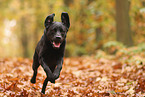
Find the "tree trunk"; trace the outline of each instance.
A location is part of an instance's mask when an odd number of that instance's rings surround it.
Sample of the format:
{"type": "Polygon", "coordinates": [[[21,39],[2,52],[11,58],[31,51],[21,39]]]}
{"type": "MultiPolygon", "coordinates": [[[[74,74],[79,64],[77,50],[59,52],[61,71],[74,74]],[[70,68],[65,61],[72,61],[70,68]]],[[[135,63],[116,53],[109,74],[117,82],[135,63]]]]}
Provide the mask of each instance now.
{"type": "MultiPolygon", "coordinates": [[[[29,48],[28,43],[29,39],[28,38],[27,29],[26,31],[27,27],[27,20],[26,16],[22,16],[20,19],[20,40],[22,47],[23,51],[22,55],[23,53],[23,57],[29,57],[29,49],[28,46],[29,48]]],[[[24,0],[21,0],[21,9],[23,12],[24,8],[24,0]]]]}
{"type": "Polygon", "coordinates": [[[34,42],[35,48],[39,40],[39,33],[43,33],[38,31],[40,31],[41,24],[42,25],[40,21],[41,21],[41,4],[40,0],[37,0],[36,5],[36,9],[37,11],[35,13],[35,19],[36,17],[35,24],[35,28],[33,36],[34,36],[34,42]]]}
{"type": "Polygon", "coordinates": [[[117,31],[116,35],[117,41],[119,41],[128,46],[132,46],[133,45],[133,41],[131,36],[132,36],[131,30],[130,28],[129,13],[129,1],[127,0],[116,0],[116,31],[117,31]]]}
{"type": "Polygon", "coordinates": [[[102,39],[102,27],[101,26],[97,28],[96,29],[96,42],[99,43],[102,39]]]}
{"type": "Polygon", "coordinates": [[[65,6],[69,7],[69,5],[73,3],[73,0],[63,0],[65,6]]]}

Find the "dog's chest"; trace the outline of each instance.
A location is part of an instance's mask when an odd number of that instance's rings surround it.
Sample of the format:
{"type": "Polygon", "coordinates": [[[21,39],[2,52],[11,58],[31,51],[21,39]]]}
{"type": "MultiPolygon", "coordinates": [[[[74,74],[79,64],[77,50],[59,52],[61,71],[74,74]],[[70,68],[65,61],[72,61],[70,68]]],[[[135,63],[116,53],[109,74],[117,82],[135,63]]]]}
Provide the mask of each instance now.
{"type": "Polygon", "coordinates": [[[53,51],[49,51],[45,52],[44,56],[43,56],[48,66],[56,66],[59,62],[62,57],[61,53],[53,51]]]}

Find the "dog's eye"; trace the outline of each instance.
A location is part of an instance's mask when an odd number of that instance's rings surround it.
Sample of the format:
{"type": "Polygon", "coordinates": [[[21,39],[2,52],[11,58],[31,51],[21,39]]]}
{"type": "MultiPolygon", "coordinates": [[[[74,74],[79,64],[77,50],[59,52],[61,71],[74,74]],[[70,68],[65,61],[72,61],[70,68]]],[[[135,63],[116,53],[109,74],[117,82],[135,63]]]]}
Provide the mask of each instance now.
{"type": "Polygon", "coordinates": [[[63,34],[65,34],[65,31],[60,32],[63,34]]]}
{"type": "Polygon", "coordinates": [[[60,29],[60,32],[66,32],[62,29],[60,29]]]}
{"type": "Polygon", "coordinates": [[[61,30],[60,28],[60,32],[63,32],[62,28],[61,30]]]}
{"type": "Polygon", "coordinates": [[[56,29],[52,29],[51,32],[56,32],[56,29]]]}
{"type": "Polygon", "coordinates": [[[66,35],[65,34],[64,30],[62,33],[61,31],[62,36],[66,35]]]}

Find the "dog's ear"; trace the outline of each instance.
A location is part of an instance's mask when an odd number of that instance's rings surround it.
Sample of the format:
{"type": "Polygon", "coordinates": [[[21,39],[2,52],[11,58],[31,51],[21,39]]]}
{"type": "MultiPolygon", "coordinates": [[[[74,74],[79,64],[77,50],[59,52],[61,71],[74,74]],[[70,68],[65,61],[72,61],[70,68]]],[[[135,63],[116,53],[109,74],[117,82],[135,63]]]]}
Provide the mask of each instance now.
{"type": "Polygon", "coordinates": [[[68,28],[70,27],[70,23],[68,13],[64,12],[62,12],[61,16],[61,20],[64,25],[68,28]]]}
{"type": "Polygon", "coordinates": [[[54,16],[56,15],[54,13],[46,17],[45,22],[44,24],[47,29],[51,24],[52,24],[54,16]]]}

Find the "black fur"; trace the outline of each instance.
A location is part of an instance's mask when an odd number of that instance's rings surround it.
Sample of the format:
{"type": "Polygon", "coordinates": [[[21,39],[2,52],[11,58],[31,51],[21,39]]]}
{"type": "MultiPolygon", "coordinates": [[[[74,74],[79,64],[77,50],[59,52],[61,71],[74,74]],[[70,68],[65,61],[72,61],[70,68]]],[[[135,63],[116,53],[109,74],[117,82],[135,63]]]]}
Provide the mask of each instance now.
{"type": "Polygon", "coordinates": [[[36,83],[37,70],[40,65],[41,65],[46,73],[47,77],[44,82],[43,85],[41,93],[45,94],[45,91],[48,81],[52,82],[50,83],[55,83],[55,80],[59,78],[60,72],[62,68],[64,52],[65,48],[66,40],[66,35],[68,30],[70,26],[69,18],[68,13],[64,12],[61,15],[61,21],[63,22],[53,22],[53,17],[54,19],[55,14],[52,14],[46,17],[44,25],[45,25],[44,33],[41,39],[38,43],[36,48],[35,51],[33,58],[33,63],[32,67],[34,72],[32,77],[31,79],[31,83],[36,83]]]}

